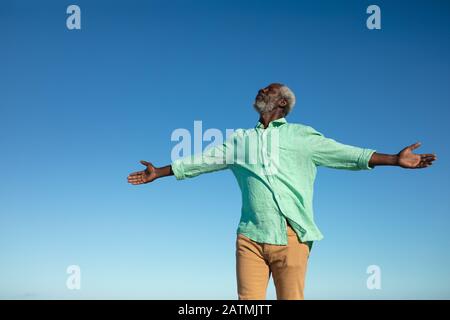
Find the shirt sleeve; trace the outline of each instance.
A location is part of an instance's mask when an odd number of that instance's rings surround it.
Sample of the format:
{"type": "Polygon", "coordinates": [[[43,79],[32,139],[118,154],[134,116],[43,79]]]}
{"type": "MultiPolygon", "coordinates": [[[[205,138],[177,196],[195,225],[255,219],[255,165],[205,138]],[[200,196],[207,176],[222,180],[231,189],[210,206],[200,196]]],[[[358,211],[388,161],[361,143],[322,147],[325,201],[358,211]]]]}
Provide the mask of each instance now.
{"type": "Polygon", "coordinates": [[[186,178],[190,178],[206,173],[227,169],[232,164],[232,160],[234,147],[234,135],[230,135],[230,137],[223,143],[215,146],[209,147],[201,153],[196,154],[175,160],[171,164],[173,173],[177,180],[181,180],[186,178]]]}
{"type": "Polygon", "coordinates": [[[364,148],[343,144],[325,136],[311,127],[308,127],[308,144],[311,154],[312,160],[316,166],[322,166],[339,169],[356,170],[369,170],[374,169],[368,165],[372,155],[377,150],[364,148]]]}

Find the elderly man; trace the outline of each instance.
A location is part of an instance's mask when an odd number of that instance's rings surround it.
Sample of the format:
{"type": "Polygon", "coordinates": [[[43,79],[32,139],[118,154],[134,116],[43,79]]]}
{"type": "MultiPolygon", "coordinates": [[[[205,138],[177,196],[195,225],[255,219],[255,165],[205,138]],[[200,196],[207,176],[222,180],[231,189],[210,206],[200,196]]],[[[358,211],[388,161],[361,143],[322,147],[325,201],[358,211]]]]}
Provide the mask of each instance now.
{"type": "Polygon", "coordinates": [[[178,179],[194,177],[200,174],[230,168],[235,176],[242,192],[242,203],[241,218],[237,229],[236,248],[236,270],[238,294],[238,299],[265,299],[269,278],[272,273],[278,299],[303,299],[304,285],[308,259],[313,241],[321,240],[323,236],[314,222],[313,213],[313,186],[318,166],[352,170],[371,170],[374,166],[388,165],[414,169],[429,167],[436,158],[435,154],[414,154],[413,150],[419,147],[420,143],[413,144],[392,155],[379,153],[372,149],[357,147],[343,144],[326,137],[310,126],[294,123],[288,123],[285,118],[291,111],[295,103],[295,95],[286,85],[273,83],[263,89],[259,90],[253,105],[259,114],[259,120],[254,129],[236,130],[224,143],[206,150],[202,153],[173,161],[171,165],[157,168],[147,161],[140,161],[147,169],[128,175],[128,182],[135,185],[149,183],[158,178],[173,175],[178,179]],[[249,161],[246,156],[244,161],[234,161],[236,150],[235,146],[246,154],[255,149],[256,161],[249,161]],[[243,147],[250,141],[250,148],[243,147]],[[277,139],[269,139],[268,135],[277,139]]]}

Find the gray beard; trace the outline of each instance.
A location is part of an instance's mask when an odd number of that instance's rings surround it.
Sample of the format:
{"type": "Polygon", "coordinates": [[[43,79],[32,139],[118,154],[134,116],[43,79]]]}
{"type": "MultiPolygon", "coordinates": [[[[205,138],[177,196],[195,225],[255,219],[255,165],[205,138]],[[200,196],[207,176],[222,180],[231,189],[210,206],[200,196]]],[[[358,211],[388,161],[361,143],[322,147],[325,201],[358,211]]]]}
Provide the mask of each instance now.
{"type": "Polygon", "coordinates": [[[260,114],[269,112],[276,108],[276,106],[274,102],[270,99],[267,101],[262,100],[256,101],[254,102],[254,106],[255,108],[260,114]]]}

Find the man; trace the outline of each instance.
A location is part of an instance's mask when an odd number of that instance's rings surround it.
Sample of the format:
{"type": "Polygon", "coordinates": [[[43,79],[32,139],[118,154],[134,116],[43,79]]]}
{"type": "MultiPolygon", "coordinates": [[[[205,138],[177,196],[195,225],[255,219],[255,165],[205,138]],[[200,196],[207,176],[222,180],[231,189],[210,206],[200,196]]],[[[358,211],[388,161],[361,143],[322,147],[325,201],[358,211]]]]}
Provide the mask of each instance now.
{"type": "Polygon", "coordinates": [[[318,166],[352,170],[369,170],[376,166],[387,165],[413,169],[429,167],[436,158],[435,154],[414,154],[413,150],[419,147],[421,143],[416,143],[405,148],[397,154],[382,154],[370,149],[346,145],[326,137],[311,127],[300,124],[288,123],[285,118],[295,105],[295,95],[286,85],[273,83],[258,92],[253,105],[259,114],[259,120],[255,128],[244,130],[236,130],[223,144],[207,149],[202,153],[173,161],[171,165],[158,168],[145,161],[140,162],[147,167],[144,171],[134,172],[128,176],[128,182],[135,185],[151,182],[158,178],[173,175],[178,179],[194,177],[200,174],[230,168],[235,176],[242,192],[242,206],[241,217],[237,231],[236,248],[236,270],[238,294],[238,299],[265,299],[269,278],[272,273],[278,299],[303,299],[304,283],[308,259],[313,241],[322,239],[322,234],[314,223],[312,203],[314,182],[318,166]],[[245,160],[235,161],[236,146],[245,160]],[[254,157],[258,161],[249,161],[254,157]]]}

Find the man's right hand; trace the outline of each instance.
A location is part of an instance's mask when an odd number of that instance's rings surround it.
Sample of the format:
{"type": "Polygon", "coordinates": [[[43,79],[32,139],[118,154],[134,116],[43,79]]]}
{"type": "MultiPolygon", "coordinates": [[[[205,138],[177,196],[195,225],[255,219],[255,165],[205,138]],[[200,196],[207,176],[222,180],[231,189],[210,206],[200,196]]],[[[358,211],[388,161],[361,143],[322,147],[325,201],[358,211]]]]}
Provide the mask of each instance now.
{"type": "Polygon", "coordinates": [[[145,170],[132,173],[128,176],[128,183],[135,185],[143,184],[151,182],[157,178],[158,178],[157,169],[150,163],[146,161],[141,160],[140,163],[145,166],[147,166],[145,170]]]}

